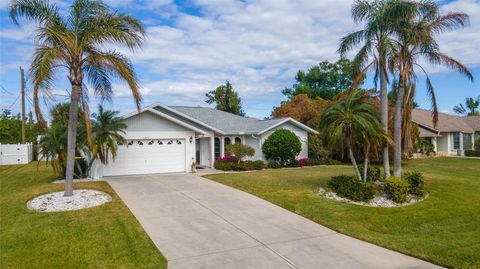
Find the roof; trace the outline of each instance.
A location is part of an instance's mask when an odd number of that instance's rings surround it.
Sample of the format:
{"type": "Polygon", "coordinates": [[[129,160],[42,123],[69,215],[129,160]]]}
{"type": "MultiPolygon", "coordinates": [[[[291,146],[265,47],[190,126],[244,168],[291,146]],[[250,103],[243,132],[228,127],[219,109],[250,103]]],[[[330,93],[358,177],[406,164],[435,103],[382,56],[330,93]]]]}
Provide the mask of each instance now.
{"type": "Polygon", "coordinates": [[[455,116],[444,113],[438,113],[438,122],[435,127],[433,123],[432,111],[428,110],[420,109],[413,109],[412,112],[412,121],[429,130],[435,132],[456,132],[473,133],[474,129],[465,121],[465,117],[455,116]]]}
{"type": "Polygon", "coordinates": [[[475,131],[480,131],[480,115],[476,115],[478,116],[467,116],[462,119],[475,131]]]}
{"type": "Polygon", "coordinates": [[[419,126],[419,137],[436,137],[441,136],[438,133],[426,128],[424,128],[421,126],[419,126]]]}
{"type": "Polygon", "coordinates": [[[241,116],[230,113],[207,107],[177,106],[169,106],[167,107],[179,112],[182,114],[201,122],[216,129],[220,130],[225,134],[260,134],[265,132],[272,128],[273,128],[286,122],[290,122],[299,127],[311,133],[318,133],[316,131],[303,124],[300,123],[291,118],[278,118],[261,120],[254,118],[241,116]]]}

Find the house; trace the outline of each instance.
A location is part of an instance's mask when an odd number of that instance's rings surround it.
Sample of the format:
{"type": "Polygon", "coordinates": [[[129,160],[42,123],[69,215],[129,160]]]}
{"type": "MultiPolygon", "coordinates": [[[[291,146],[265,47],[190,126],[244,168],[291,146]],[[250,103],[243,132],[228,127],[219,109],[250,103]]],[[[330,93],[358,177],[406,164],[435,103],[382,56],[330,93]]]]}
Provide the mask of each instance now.
{"type": "Polygon", "coordinates": [[[480,116],[472,116],[464,117],[451,115],[444,113],[439,113],[438,118],[438,122],[436,126],[434,126],[431,111],[422,109],[414,109],[412,112],[412,121],[418,125],[421,138],[431,142],[434,146],[437,155],[463,155],[464,151],[473,149],[474,145],[475,137],[480,134],[480,116]]]}
{"type": "Polygon", "coordinates": [[[214,160],[225,155],[225,146],[234,143],[242,143],[255,148],[255,155],[249,159],[266,161],[261,149],[264,141],[275,129],[287,129],[293,131],[299,138],[302,144],[302,148],[299,158],[308,157],[308,133],[319,134],[315,130],[291,118],[279,118],[262,120],[240,116],[206,107],[170,106],[155,104],[123,116],[124,121],[127,125],[125,137],[127,141],[125,145],[119,145],[115,160],[110,158],[106,166],[98,162],[92,167],[91,177],[98,178],[110,176],[178,172],[191,172],[193,163],[206,167],[213,167],[214,160]]]}

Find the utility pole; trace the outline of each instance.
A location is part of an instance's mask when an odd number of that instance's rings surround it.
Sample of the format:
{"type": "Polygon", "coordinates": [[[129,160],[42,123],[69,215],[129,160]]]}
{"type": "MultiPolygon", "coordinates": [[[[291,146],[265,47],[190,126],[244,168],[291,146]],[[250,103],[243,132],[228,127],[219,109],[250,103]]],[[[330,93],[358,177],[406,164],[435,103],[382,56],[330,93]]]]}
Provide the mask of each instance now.
{"type": "Polygon", "coordinates": [[[20,68],[21,82],[21,95],[22,113],[22,144],[25,144],[26,142],[26,136],[25,109],[25,86],[24,71],[21,66],[20,68]]]}

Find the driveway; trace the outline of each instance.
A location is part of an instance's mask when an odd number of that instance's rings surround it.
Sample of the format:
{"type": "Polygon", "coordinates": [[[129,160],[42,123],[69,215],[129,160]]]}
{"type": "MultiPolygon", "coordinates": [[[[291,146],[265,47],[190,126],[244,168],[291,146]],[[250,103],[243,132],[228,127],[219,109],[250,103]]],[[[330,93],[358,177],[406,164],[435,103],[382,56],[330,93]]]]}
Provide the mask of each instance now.
{"type": "Polygon", "coordinates": [[[190,174],[163,174],[108,178],[107,180],[137,218],[155,244],[166,257],[170,268],[276,268],[436,268],[432,264],[343,235],[254,196],[227,186],[190,174]]]}

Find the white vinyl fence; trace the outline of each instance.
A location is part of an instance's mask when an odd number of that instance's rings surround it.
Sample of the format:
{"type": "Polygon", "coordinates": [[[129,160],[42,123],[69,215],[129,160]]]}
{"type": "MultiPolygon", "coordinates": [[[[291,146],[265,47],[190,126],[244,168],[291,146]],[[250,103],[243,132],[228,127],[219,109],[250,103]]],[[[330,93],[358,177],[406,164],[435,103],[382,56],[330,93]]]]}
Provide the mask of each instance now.
{"type": "Polygon", "coordinates": [[[28,143],[26,144],[0,144],[0,165],[24,164],[27,164],[33,160],[33,143],[28,143]]]}

